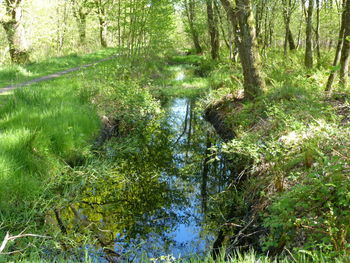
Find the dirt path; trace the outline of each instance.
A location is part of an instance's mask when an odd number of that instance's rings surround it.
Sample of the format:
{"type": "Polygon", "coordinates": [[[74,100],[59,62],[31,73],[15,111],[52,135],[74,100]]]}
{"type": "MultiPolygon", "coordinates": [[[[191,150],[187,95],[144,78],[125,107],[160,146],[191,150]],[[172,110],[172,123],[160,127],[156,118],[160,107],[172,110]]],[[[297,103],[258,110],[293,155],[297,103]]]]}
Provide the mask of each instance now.
{"type": "Polygon", "coordinates": [[[83,65],[78,67],[71,68],[63,71],[58,72],[45,76],[37,78],[31,80],[16,84],[7,86],[2,88],[0,88],[0,94],[3,93],[22,87],[31,85],[32,84],[41,82],[54,79],[62,76],[63,75],[73,72],[78,71],[85,68],[91,67],[99,63],[111,60],[119,56],[115,55],[110,57],[102,59],[101,59],[92,63],[83,65]]]}

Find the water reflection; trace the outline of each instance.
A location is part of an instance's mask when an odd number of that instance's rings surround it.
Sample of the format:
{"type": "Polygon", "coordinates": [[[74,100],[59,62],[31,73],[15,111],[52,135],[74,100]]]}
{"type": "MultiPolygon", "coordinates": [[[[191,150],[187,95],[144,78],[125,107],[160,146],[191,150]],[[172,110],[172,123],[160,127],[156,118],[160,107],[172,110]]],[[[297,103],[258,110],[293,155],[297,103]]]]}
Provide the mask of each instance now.
{"type": "MultiPolygon", "coordinates": [[[[225,167],[225,161],[219,158],[213,161],[211,155],[218,154],[211,149],[219,143],[218,139],[213,135],[208,124],[204,121],[200,112],[195,111],[196,99],[192,98],[176,98],[165,104],[166,114],[158,123],[145,132],[135,141],[115,142],[115,145],[124,145],[116,149],[114,153],[108,153],[116,160],[113,167],[108,166],[92,176],[88,185],[82,194],[83,198],[66,208],[55,211],[55,217],[62,232],[74,233],[76,239],[81,241],[88,235],[96,240],[98,245],[105,249],[99,250],[102,255],[95,260],[102,262],[106,260],[111,262],[140,261],[141,257],[155,258],[165,255],[172,255],[176,257],[188,257],[194,254],[199,255],[209,252],[213,242],[213,236],[204,226],[208,197],[212,194],[220,191],[224,188],[230,173],[225,167]]],[[[178,74],[177,79],[184,79],[184,74],[178,74]]]]}

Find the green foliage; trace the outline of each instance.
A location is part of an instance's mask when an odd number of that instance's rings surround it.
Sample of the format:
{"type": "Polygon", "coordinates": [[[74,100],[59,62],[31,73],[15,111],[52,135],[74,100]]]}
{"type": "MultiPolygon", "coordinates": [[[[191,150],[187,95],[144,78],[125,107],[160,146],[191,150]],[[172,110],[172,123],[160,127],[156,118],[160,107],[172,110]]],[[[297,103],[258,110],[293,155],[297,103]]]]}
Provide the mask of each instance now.
{"type": "MultiPolygon", "coordinates": [[[[224,87],[211,92],[209,101],[216,99],[227,124],[235,130],[236,138],[224,144],[221,150],[231,161],[238,172],[242,171],[246,177],[239,185],[239,190],[232,188],[212,197],[212,214],[224,215],[224,223],[220,216],[211,218],[213,225],[218,224],[243,222],[253,207],[263,222],[266,236],[260,236],[262,243],[267,251],[280,251],[285,247],[296,252],[303,249],[312,251],[316,249],[322,250],[328,255],[337,255],[346,254],[348,249],[349,229],[349,201],[348,164],[349,126],[340,122],[342,118],[330,102],[334,100],[344,100],[337,98],[325,100],[322,89],[327,81],[328,68],[323,66],[305,73],[302,67],[302,55],[297,52],[285,59],[274,50],[266,56],[265,70],[269,84],[266,93],[252,102],[239,100],[226,96],[226,99],[221,99],[222,94],[232,93],[241,87],[238,79],[236,86],[229,81],[218,86],[224,87]],[[234,207],[234,216],[229,217],[227,212],[234,207]]],[[[214,79],[219,79],[220,68],[211,73],[214,79]]],[[[232,70],[222,67],[223,76],[227,76],[232,70]]],[[[228,231],[228,237],[236,233],[228,231]]]]}
{"type": "Polygon", "coordinates": [[[349,218],[350,214],[348,210],[350,200],[349,193],[350,184],[348,178],[344,175],[342,170],[343,164],[338,160],[329,160],[328,167],[322,167],[322,172],[311,174],[301,182],[285,193],[278,197],[271,207],[271,214],[265,224],[271,230],[270,241],[265,244],[268,246],[276,246],[282,239],[288,247],[290,245],[296,249],[295,244],[299,242],[302,247],[306,249],[311,249],[318,248],[327,252],[336,252],[346,254],[349,246],[347,240],[349,228],[349,218]],[[298,240],[302,235],[304,240],[298,240]]]}
{"type": "MultiPolygon", "coordinates": [[[[120,132],[127,134],[136,133],[144,128],[149,120],[159,113],[158,105],[145,89],[140,89],[138,85],[128,80],[117,82],[113,81],[116,75],[120,76],[124,74],[126,78],[130,74],[126,70],[127,66],[121,67],[114,61],[109,61],[84,71],[76,73],[42,84],[36,84],[26,88],[16,90],[13,95],[2,96],[0,110],[1,114],[0,125],[2,132],[0,138],[1,151],[0,155],[1,221],[7,223],[1,227],[8,229],[23,229],[26,222],[37,216],[42,217],[48,201],[53,197],[46,193],[47,189],[57,176],[69,165],[73,167],[82,164],[92,156],[91,146],[100,132],[101,126],[98,114],[120,118],[120,132]],[[95,107],[90,102],[94,101],[99,106],[95,107]],[[40,208],[37,204],[45,204],[40,208]]],[[[32,222],[34,229],[39,229],[35,222],[32,222]]],[[[53,71],[49,67],[47,71],[53,71]]]]}

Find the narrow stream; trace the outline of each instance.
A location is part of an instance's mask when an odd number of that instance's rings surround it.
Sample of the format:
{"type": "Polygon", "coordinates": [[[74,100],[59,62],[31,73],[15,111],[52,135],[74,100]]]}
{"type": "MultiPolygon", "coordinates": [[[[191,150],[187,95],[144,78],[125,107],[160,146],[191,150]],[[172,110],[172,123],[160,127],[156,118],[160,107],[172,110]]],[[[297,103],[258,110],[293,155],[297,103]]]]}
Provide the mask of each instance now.
{"type": "MultiPolygon", "coordinates": [[[[127,252],[123,246],[119,252],[124,255],[129,254],[135,261],[145,255],[149,258],[158,258],[166,255],[170,255],[176,258],[187,258],[193,255],[197,256],[204,255],[210,251],[214,240],[214,235],[204,230],[204,218],[201,187],[202,168],[205,156],[207,135],[206,129],[210,128],[208,124],[204,121],[200,113],[195,111],[196,98],[173,98],[165,105],[166,113],[163,126],[170,130],[173,159],[176,170],[173,174],[165,172],[161,174],[160,180],[168,185],[171,190],[180,192],[184,198],[180,204],[171,204],[167,212],[171,215],[177,216],[169,230],[159,234],[151,232],[144,236],[139,235],[136,239],[129,240],[127,252]]],[[[186,77],[185,71],[180,71],[176,73],[175,81],[183,81],[186,77]]]]}
{"type": "MultiPolygon", "coordinates": [[[[165,255],[171,255],[176,258],[185,257],[189,257],[192,255],[203,255],[212,249],[213,236],[203,231],[204,215],[202,211],[201,188],[201,184],[198,177],[201,176],[201,170],[190,168],[187,166],[193,166],[194,159],[201,158],[197,152],[193,152],[190,140],[201,141],[205,138],[202,130],[194,130],[195,127],[193,122],[204,122],[201,117],[195,116],[192,108],[194,104],[193,100],[186,98],[175,98],[168,103],[167,108],[166,123],[172,130],[173,157],[177,170],[175,174],[162,173],[160,180],[168,185],[171,190],[180,192],[184,198],[180,204],[171,204],[166,214],[177,216],[173,220],[171,228],[162,233],[151,232],[143,236],[139,235],[134,239],[128,241],[128,247],[125,251],[125,243],[120,244],[116,243],[116,251],[124,255],[130,254],[135,261],[145,255],[149,258],[158,258],[165,255]],[[192,172],[188,176],[186,172],[192,172]]],[[[202,141],[201,147],[205,146],[202,141]]]]}
{"type": "MultiPolygon", "coordinates": [[[[61,210],[57,218],[66,224],[64,231],[83,236],[87,233],[93,236],[104,250],[100,249],[91,251],[91,256],[98,262],[140,262],[144,257],[156,259],[168,255],[178,258],[204,255],[210,252],[215,238],[215,229],[209,229],[206,225],[206,216],[208,196],[221,191],[229,175],[222,161],[218,160],[209,163],[208,155],[211,147],[220,145],[220,140],[213,134],[211,126],[203,119],[201,111],[197,110],[196,105],[198,98],[172,98],[164,106],[165,113],[156,126],[143,134],[135,144],[129,148],[133,151],[116,159],[116,177],[110,174],[91,184],[91,187],[86,189],[85,196],[81,201],[61,210]]],[[[186,78],[186,70],[179,70],[173,78],[180,83],[186,78]]],[[[129,146],[125,139],[121,138],[124,142],[123,153],[129,146]]]]}

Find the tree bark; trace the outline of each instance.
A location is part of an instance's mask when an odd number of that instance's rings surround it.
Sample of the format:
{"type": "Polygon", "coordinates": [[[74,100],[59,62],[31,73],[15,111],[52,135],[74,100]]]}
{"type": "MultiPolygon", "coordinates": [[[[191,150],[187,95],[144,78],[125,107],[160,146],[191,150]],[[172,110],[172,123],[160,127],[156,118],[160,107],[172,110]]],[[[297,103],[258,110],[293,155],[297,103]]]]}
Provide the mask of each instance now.
{"type": "Polygon", "coordinates": [[[81,14],[79,21],[78,20],[79,39],[80,44],[83,45],[86,43],[86,16],[81,14]]]}
{"type": "Polygon", "coordinates": [[[196,20],[195,11],[195,4],[194,0],[188,0],[190,1],[184,0],[185,8],[186,15],[188,19],[189,27],[193,43],[197,54],[201,54],[203,50],[200,43],[199,39],[199,35],[195,27],[195,18],[196,20]]]}
{"type": "Polygon", "coordinates": [[[295,45],[293,36],[292,32],[290,28],[290,24],[293,10],[292,4],[292,0],[284,0],[283,5],[284,5],[283,10],[283,15],[285,27],[285,31],[284,50],[284,55],[287,56],[288,44],[290,50],[294,50],[296,49],[296,45],[295,45]]]}
{"type": "Polygon", "coordinates": [[[313,44],[312,39],[313,35],[312,28],[312,21],[314,5],[314,0],[309,0],[308,4],[307,15],[306,35],[306,42],[305,61],[305,66],[308,68],[312,68],[313,66],[313,44]]]}
{"type": "MultiPolygon", "coordinates": [[[[335,68],[340,62],[341,53],[344,39],[344,35],[345,25],[347,19],[345,10],[346,2],[348,0],[343,0],[343,9],[341,23],[338,39],[335,57],[333,63],[333,67],[335,68]]],[[[333,83],[335,78],[336,72],[336,70],[334,69],[331,72],[327,82],[327,85],[325,91],[329,93],[331,92],[333,83]]]]}
{"type": "Polygon", "coordinates": [[[347,0],[344,12],[346,17],[344,27],[344,34],[343,39],[344,37],[340,61],[340,66],[341,64],[340,73],[340,83],[342,87],[346,87],[349,76],[349,70],[350,50],[350,18],[349,20],[350,12],[350,0],[347,0]]]}
{"type": "Polygon", "coordinates": [[[224,6],[233,28],[236,29],[239,27],[239,32],[235,32],[236,36],[235,41],[238,48],[240,58],[243,70],[244,80],[244,88],[245,98],[249,99],[253,99],[261,94],[265,86],[265,82],[262,76],[260,62],[260,58],[257,47],[254,24],[254,17],[252,13],[251,4],[251,0],[236,0],[236,7],[234,8],[229,0],[221,0],[222,5],[224,6]],[[239,34],[239,39],[236,35],[239,34]]]}
{"type": "Polygon", "coordinates": [[[5,1],[6,9],[6,14],[5,19],[0,21],[5,31],[8,42],[10,55],[12,63],[20,64],[29,63],[29,46],[26,38],[26,34],[25,29],[22,23],[22,9],[20,5],[22,1],[18,0],[16,1],[14,0],[5,1]]]}
{"type": "Polygon", "coordinates": [[[316,19],[316,48],[318,60],[320,60],[321,56],[320,45],[320,0],[316,0],[316,12],[317,10],[316,19]]]}
{"type": "Polygon", "coordinates": [[[100,43],[103,48],[104,48],[108,47],[107,40],[107,25],[106,21],[102,18],[99,18],[99,31],[100,43]]]}
{"type": "Polygon", "coordinates": [[[211,58],[215,60],[219,58],[219,52],[220,44],[219,39],[218,20],[217,15],[215,15],[214,9],[213,0],[208,0],[206,1],[207,7],[208,26],[211,45],[211,58]]]}
{"type": "Polygon", "coordinates": [[[75,0],[71,0],[73,8],[73,15],[76,21],[79,35],[79,41],[80,45],[85,45],[86,41],[86,25],[87,17],[90,12],[89,8],[86,7],[87,3],[87,0],[83,0],[80,2],[75,0]]]}

